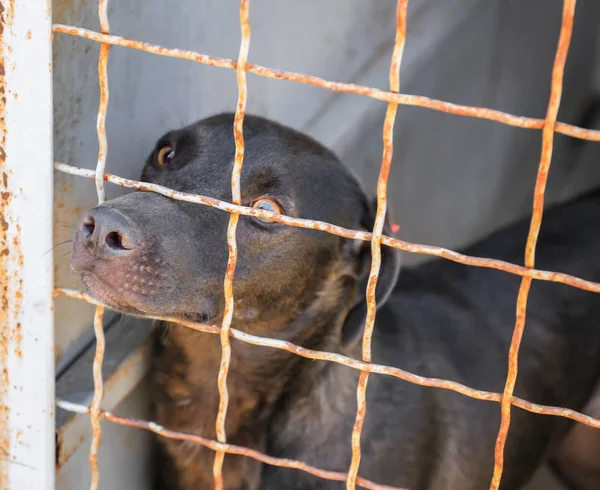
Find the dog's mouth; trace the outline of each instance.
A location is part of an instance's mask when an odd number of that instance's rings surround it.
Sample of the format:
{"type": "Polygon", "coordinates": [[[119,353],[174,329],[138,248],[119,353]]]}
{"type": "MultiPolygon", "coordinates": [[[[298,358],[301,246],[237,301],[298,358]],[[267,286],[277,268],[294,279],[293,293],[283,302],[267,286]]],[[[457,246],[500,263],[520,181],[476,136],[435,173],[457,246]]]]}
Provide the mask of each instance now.
{"type": "Polygon", "coordinates": [[[149,313],[138,305],[135,306],[127,294],[119,293],[112,287],[94,274],[89,272],[83,272],[81,276],[85,288],[90,296],[104,305],[114,310],[124,313],[139,316],[143,316],[149,313]]]}
{"type": "Polygon", "coordinates": [[[90,272],[81,273],[83,283],[88,294],[107,307],[118,312],[139,317],[162,317],[199,323],[207,324],[216,322],[219,318],[203,313],[186,313],[170,311],[162,311],[150,307],[142,301],[139,297],[132,293],[116,289],[96,275],[90,272]]]}

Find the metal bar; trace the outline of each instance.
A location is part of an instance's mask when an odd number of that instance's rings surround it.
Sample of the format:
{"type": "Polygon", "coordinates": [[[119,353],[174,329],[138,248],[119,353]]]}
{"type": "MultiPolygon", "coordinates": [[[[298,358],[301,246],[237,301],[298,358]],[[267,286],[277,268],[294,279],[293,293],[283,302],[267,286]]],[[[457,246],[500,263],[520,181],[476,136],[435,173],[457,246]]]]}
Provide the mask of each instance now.
{"type": "MultiPolygon", "coordinates": [[[[387,109],[383,129],[383,156],[377,186],[377,208],[371,243],[371,264],[366,294],[367,306],[367,313],[362,342],[362,355],[364,363],[371,363],[372,358],[371,349],[371,344],[376,314],[376,290],[381,264],[381,243],[387,208],[387,187],[393,153],[393,132],[398,104],[390,102],[387,109]]],[[[369,371],[361,371],[357,388],[357,412],[351,438],[352,456],[346,487],[349,490],[355,490],[361,456],[361,435],[366,414],[366,393],[369,375],[369,371]]],[[[391,92],[400,93],[400,67],[406,39],[406,23],[408,0],[398,0],[397,7],[396,29],[395,40],[389,75],[391,92]]]]}
{"type": "MultiPolygon", "coordinates": [[[[178,200],[210,206],[225,212],[238,213],[242,215],[266,218],[286,225],[318,230],[344,237],[365,241],[371,240],[372,234],[364,231],[352,230],[325,222],[299,218],[294,218],[264,210],[235,205],[215,198],[176,191],[162,186],[119,177],[112,174],[106,173],[104,179],[109,182],[128,188],[154,192],[178,200]]],[[[382,236],[382,244],[388,246],[412,253],[435,256],[466,265],[504,271],[508,273],[538,280],[561,283],[577,288],[594,292],[600,292],[600,283],[586,280],[570,275],[558,272],[533,269],[499,260],[470,256],[440,247],[408,242],[387,236],[382,236]]],[[[88,178],[94,178],[95,174],[93,170],[79,168],[62,163],[55,163],[55,168],[63,172],[88,178]]]]}
{"type": "Polygon", "coordinates": [[[12,0],[0,3],[0,325],[0,490],[52,490],[54,486],[54,378],[53,277],[52,242],[53,192],[52,139],[52,93],[51,10],[47,1],[18,2],[12,0]]]}
{"type": "MultiPolygon", "coordinates": [[[[107,74],[108,56],[110,48],[110,44],[104,43],[101,45],[98,63],[98,74],[100,93],[99,108],[97,118],[97,130],[99,147],[98,152],[95,180],[99,205],[106,201],[103,177],[106,165],[107,153],[107,141],[105,124],[108,106],[109,92],[107,74]]],[[[102,33],[109,34],[109,26],[107,14],[108,0],[99,0],[99,5],[98,10],[102,33]]]]}
{"type": "MultiPolygon", "coordinates": [[[[543,214],[546,185],[552,157],[554,134],[562,92],[564,70],[573,29],[576,0],[564,0],[561,29],[552,74],[551,93],[542,135],[542,149],[534,192],[533,212],[525,252],[525,266],[532,269],[535,265],[535,251],[543,214]]],[[[504,462],[504,450],[511,419],[511,401],[518,373],[518,354],[524,331],[526,318],[526,308],[530,287],[533,280],[529,277],[523,277],[517,299],[517,317],[509,351],[508,373],[501,403],[501,422],[495,447],[495,461],[490,490],[498,490],[501,480],[504,462]]]]}
{"type": "MultiPolygon", "coordinates": [[[[273,69],[258,65],[248,63],[246,71],[263,77],[298,82],[338,92],[367,96],[381,101],[403,105],[416,106],[460,116],[479,118],[494,121],[506,125],[528,129],[544,129],[544,120],[511,114],[483,107],[461,105],[421,96],[405,94],[399,94],[374,88],[348,83],[330,81],[319,77],[292,72],[273,69]]],[[[118,36],[102,34],[91,30],[58,24],[54,24],[53,28],[54,32],[70,35],[108,44],[135,49],[158,55],[184,59],[221,68],[236,69],[237,63],[231,59],[221,58],[186,50],[165,48],[160,46],[118,36]]],[[[556,132],[575,138],[593,141],[600,141],[600,131],[587,129],[559,122],[555,126],[556,132]]]]}
{"type": "MultiPolygon", "coordinates": [[[[216,424],[216,431],[218,442],[226,443],[225,423],[229,397],[227,387],[227,377],[231,360],[230,331],[234,308],[233,283],[237,259],[237,252],[236,231],[240,213],[231,213],[227,231],[228,259],[224,282],[225,305],[224,314],[220,335],[222,355],[218,377],[218,386],[220,398],[216,424]]],[[[243,132],[243,124],[247,99],[246,69],[250,40],[249,7],[249,0],[240,0],[240,18],[241,40],[237,68],[238,99],[237,103],[233,129],[235,141],[235,156],[231,179],[232,203],[236,205],[241,205],[241,188],[240,180],[245,150],[243,132]]],[[[222,473],[225,451],[216,450],[213,471],[216,490],[223,490],[223,477],[222,473]]]]}
{"type": "MultiPolygon", "coordinates": [[[[96,350],[93,363],[94,394],[90,410],[90,420],[92,428],[92,439],[90,448],[89,461],[91,472],[91,481],[90,486],[91,490],[98,490],[100,476],[98,462],[98,453],[101,440],[100,407],[104,393],[103,386],[102,367],[106,343],[103,326],[104,307],[99,305],[96,309],[94,320],[94,333],[96,337],[96,350]]],[[[106,164],[108,145],[105,126],[109,97],[108,78],[107,69],[110,44],[103,43],[100,50],[98,65],[98,75],[100,91],[100,98],[97,118],[98,152],[95,179],[98,198],[98,204],[103,204],[106,200],[104,185],[104,176],[106,164]]],[[[99,0],[98,11],[102,34],[109,34],[108,7],[108,0],[99,0]]]]}
{"type": "Polygon", "coordinates": [[[90,420],[92,428],[92,438],[89,458],[91,473],[91,490],[97,490],[99,486],[99,477],[98,454],[101,438],[101,429],[99,415],[104,392],[102,372],[102,367],[105,349],[105,339],[103,327],[104,306],[98,305],[95,312],[93,327],[96,338],[96,343],[95,354],[93,362],[93,367],[94,393],[90,413],[90,420]]]}
{"type": "MultiPolygon", "coordinates": [[[[305,358],[337,363],[358,370],[394,377],[417,385],[450,390],[478,400],[496,402],[501,402],[503,394],[474,389],[453,381],[419,376],[398,368],[364,362],[338,354],[309,349],[284,341],[256,336],[231,328],[229,333],[231,337],[250,344],[283,350],[290,352],[305,358]]],[[[512,396],[511,403],[515,406],[533,413],[542,414],[567,418],[595,428],[600,428],[600,419],[596,419],[570,409],[537,404],[512,396]]],[[[221,329],[215,326],[183,320],[176,317],[147,315],[145,318],[175,323],[202,332],[220,335],[221,329]]],[[[87,294],[77,291],[59,288],[55,290],[57,294],[99,305],[99,302],[87,294]]]]}

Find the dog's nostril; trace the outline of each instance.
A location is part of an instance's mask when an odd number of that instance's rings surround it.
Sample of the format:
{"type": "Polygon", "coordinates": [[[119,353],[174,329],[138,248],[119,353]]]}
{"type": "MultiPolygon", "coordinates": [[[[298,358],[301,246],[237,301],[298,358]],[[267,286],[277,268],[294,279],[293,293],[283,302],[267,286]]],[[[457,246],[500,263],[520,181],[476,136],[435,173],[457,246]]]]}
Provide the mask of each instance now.
{"type": "Polygon", "coordinates": [[[116,250],[131,250],[135,248],[136,244],[128,235],[120,232],[111,232],[106,235],[105,242],[107,246],[111,249],[116,250]]]}
{"type": "Polygon", "coordinates": [[[107,234],[105,240],[106,244],[109,248],[117,250],[125,250],[127,247],[124,246],[124,242],[123,237],[120,233],[116,232],[111,232],[107,234]]]}
{"type": "Polygon", "coordinates": [[[95,221],[93,217],[89,216],[84,219],[83,226],[82,225],[83,235],[84,239],[88,240],[93,235],[95,228],[95,221]]]}

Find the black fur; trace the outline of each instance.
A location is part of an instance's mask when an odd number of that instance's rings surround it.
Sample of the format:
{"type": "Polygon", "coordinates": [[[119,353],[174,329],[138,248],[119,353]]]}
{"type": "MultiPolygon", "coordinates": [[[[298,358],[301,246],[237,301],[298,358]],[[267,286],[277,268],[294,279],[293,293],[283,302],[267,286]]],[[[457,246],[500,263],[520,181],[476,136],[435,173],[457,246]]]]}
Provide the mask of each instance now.
{"type": "MultiPolygon", "coordinates": [[[[227,260],[226,232],[229,215],[217,209],[176,201],[148,192],[134,192],[89,211],[74,240],[72,265],[81,274],[91,294],[125,313],[171,315],[220,325],[223,309],[223,277],[227,260]]],[[[508,349],[514,326],[519,277],[499,271],[465,266],[441,259],[399,272],[399,251],[384,246],[378,295],[379,305],[372,345],[374,362],[398,367],[419,375],[453,380],[478,389],[502,392],[506,378],[508,349]]],[[[288,227],[241,216],[237,232],[239,254],[234,283],[235,309],[232,327],[256,334],[360,358],[360,339],[366,311],[364,297],[370,262],[370,242],[359,243],[318,231],[288,227]]],[[[500,404],[474,400],[451,391],[421,387],[385,375],[370,375],[359,475],[379,483],[413,489],[488,489],[492,474],[495,442],[500,420],[500,404]]],[[[231,397],[227,419],[228,443],[249,446],[277,457],[297,459],[324,469],[347,472],[351,460],[350,437],[355,417],[358,372],[337,364],[304,359],[289,353],[232,341],[232,362],[228,385],[231,397]]],[[[332,153],[306,136],[262,118],[246,116],[244,127],[246,152],[242,176],[242,199],[248,206],[264,195],[279,201],[284,214],[328,222],[354,229],[372,229],[376,209],[354,178],[332,153]]],[[[519,357],[519,374],[515,394],[533,402],[583,410],[600,380],[600,296],[556,283],[534,281],[529,297],[526,327],[519,357]]],[[[160,326],[153,374],[156,420],[169,428],[215,438],[214,426],[218,396],[216,380],[221,353],[218,337],[170,324],[160,326]]],[[[159,140],[144,169],[143,179],[178,190],[229,200],[234,148],[231,114],[223,114],[169,133],[159,140]],[[174,148],[173,157],[164,169],[157,164],[157,153],[166,143],[174,148]]],[[[536,267],[600,281],[600,191],[546,211],[537,249],[536,267]]],[[[520,489],[572,426],[566,419],[536,415],[513,407],[501,489],[520,489]]],[[[230,489],[344,489],[345,483],[320,480],[304,472],[265,465],[242,457],[225,456],[225,488],[230,489]]],[[[159,487],[171,490],[212,489],[213,452],[199,446],[163,440],[164,449],[172,470],[159,487]]],[[[466,254],[522,263],[528,223],[524,221],[492,235],[467,249],[466,254]]]]}

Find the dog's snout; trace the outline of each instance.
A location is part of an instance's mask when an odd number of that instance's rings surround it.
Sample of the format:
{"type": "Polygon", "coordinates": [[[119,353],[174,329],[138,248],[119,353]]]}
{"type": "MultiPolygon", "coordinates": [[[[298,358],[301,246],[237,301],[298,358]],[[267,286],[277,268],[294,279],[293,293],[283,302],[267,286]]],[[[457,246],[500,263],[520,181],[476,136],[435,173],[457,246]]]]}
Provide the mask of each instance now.
{"type": "Polygon", "coordinates": [[[82,244],[94,251],[98,255],[100,255],[105,258],[118,257],[132,253],[140,243],[140,233],[137,227],[124,215],[119,211],[110,207],[104,206],[100,206],[87,212],[82,221],[80,232],[80,237],[82,244]]]}

